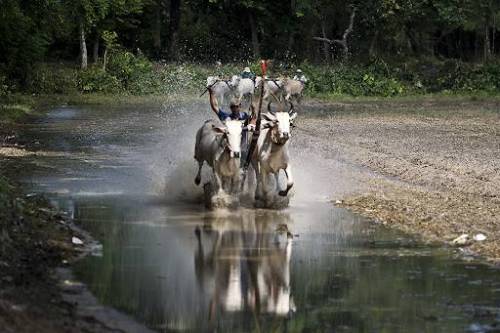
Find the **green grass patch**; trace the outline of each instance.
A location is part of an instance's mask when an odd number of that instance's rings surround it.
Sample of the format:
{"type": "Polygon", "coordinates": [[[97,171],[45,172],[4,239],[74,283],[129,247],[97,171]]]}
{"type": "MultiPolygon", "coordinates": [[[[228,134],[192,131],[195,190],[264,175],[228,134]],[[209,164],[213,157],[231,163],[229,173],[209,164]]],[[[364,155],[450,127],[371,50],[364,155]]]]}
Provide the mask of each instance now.
{"type": "Polygon", "coordinates": [[[0,104],[0,121],[10,123],[15,122],[27,115],[31,113],[32,109],[30,105],[22,104],[0,104]]]}

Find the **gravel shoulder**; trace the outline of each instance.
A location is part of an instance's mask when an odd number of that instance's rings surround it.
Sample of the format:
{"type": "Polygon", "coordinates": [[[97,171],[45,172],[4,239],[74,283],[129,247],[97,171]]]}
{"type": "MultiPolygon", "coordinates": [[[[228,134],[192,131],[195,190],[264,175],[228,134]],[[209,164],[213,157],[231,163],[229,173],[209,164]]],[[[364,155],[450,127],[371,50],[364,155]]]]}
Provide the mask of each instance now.
{"type": "Polygon", "coordinates": [[[351,166],[353,184],[359,184],[342,193],[342,206],[388,225],[419,236],[428,241],[448,242],[465,233],[471,238],[479,232],[487,236],[486,240],[480,242],[470,239],[461,245],[465,252],[473,252],[496,262],[500,261],[500,106],[498,101],[426,101],[421,103],[413,102],[400,103],[392,102],[317,104],[313,107],[323,111],[304,113],[298,124],[297,131],[300,142],[307,137],[321,147],[322,155],[351,166]]]}

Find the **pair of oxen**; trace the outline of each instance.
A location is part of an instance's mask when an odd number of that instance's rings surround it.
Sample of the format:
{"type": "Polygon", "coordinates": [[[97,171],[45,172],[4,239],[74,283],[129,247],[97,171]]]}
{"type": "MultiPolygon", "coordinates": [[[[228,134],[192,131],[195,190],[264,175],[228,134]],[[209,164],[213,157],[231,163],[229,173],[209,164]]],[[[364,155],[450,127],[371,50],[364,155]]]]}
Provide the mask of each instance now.
{"type": "MultiPolygon", "coordinates": [[[[242,78],[234,74],[230,80],[222,79],[216,76],[209,76],[207,79],[207,87],[211,88],[216,98],[223,104],[225,97],[232,95],[240,99],[246,98],[251,100],[257,89],[262,85],[263,77],[257,76],[254,80],[246,78],[242,78]]],[[[305,82],[300,80],[292,79],[287,77],[273,78],[264,77],[264,98],[266,101],[272,96],[282,98],[290,102],[293,100],[300,102],[303,94],[305,82]]]]}
{"type": "Polygon", "coordinates": [[[260,117],[260,128],[256,129],[258,132],[254,134],[252,126],[245,126],[243,121],[235,120],[227,120],[223,123],[219,124],[213,120],[206,121],[196,134],[195,157],[199,167],[195,180],[196,185],[200,184],[202,167],[205,162],[212,168],[214,185],[217,194],[225,194],[238,195],[243,188],[244,170],[241,169],[242,158],[249,159],[256,178],[255,201],[269,202],[276,193],[283,197],[287,196],[294,183],[291,169],[289,151],[289,142],[291,135],[292,124],[297,114],[293,109],[293,103],[280,102],[276,98],[277,106],[273,112],[271,102],[267,102],[267,111],[257,113],[260,117]],[[248,150],[251,156],[242,156],[242,137],[245,131],[249,131],[248,140],[254,135],[259,135],[254,148],[248,150]],[[286,177],[286,188],[281,188],[279,175],[282,169],[286,177]],[[275,179],[273,187],[272,175],[275,179]]]}

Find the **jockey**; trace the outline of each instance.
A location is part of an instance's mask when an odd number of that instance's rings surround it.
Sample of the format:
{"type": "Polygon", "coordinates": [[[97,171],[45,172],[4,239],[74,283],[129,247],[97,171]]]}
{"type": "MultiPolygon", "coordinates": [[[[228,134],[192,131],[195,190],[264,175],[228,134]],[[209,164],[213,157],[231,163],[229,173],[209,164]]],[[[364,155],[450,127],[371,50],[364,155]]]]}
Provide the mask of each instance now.
{"type": "Polygon", "coordinates": [[[241,105],[240,101],[236,98],[232,98],[230,104],[230,113],[222,109],[224,108],[219,108],[217,100],[214,95],[210,87],[208,90],[209,93],[210,105],[213,111],[218,117],[223,122],[228,119],[235,120],[240,120],[246,123],[250,117],[246,112],[239,110],[241,109],[241,105]]]}
{"type": "Polygon", "coordinates": [[[240,76],[244,79],[247,78],[253,80],[254,82],[256,77],[255,73],[252,72],[249,67],[245,67],[243,71],[240,76]]]}
{"type": "Polygon", "coordinates": [[[242,150],[241,160],[242,166],[248,152],[249,147],[248,143],[249,139],[247,134],[250,132],[255,131],[255,119],[250,117],[250,116],[247,112],[241,111],[241,102],[236,98],[231,99],[230,106],[230,113],[218,107],[218,103],[213,93],[211,87],[208,90],[209,93],[210,105],[213,111],[217,116],[223,122],[229,119],[232,120],[239,120],[243,122],[244,128],[242,133],[241,144],[241,152],[242,150]]]}
{"type": "Polygon", "coordinates": [[[303,73],[301,69],[297,69],[294,78],[293,76],[293,80],[299,81],[303,84],[304,84],[308,81],[304,74],[303,73]]]}

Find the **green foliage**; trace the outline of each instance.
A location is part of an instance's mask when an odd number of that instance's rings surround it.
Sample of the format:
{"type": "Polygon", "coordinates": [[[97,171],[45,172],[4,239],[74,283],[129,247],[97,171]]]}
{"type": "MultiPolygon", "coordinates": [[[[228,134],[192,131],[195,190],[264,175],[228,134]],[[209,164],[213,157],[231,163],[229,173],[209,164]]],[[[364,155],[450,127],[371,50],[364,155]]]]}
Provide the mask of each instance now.
{"type": "Polygon", "coordinates": [[[444,92],[471,93],[477,92],[500,93],[500,62],[493,62],[481,64],[472,64],[454,60],[448,60],[443,62],[432,61],[420,62],[414,62],[407,65],[407,71],[413,74],[413,78],[414,82],[418,82],[422,91],[427,93],[444,92]]]}
{"type": "Polygon", "coordinates": [[[42,2],[37,6],[33,4],[24,5],[20,1],[10,0],[1,1],[0,20],[0,67],[12,81],[16,81],[24,84],[33,64],[44,56],[50,41],[50,34],[46,29],[40,28],[41,24],[47,19],[42,16],[50,11],[49,4],[42,2]],[[42,18],[35,17],[31,12],[35,8],[40,11],[42,18]]]}
{"type": "Polygon", "coordinates": [[[80,91],[86,93],[92,93],[96,92],[105,93],[118,93],[123,90],[119,80],[115,77],[98,67],[93,66],[79,72],[77,78],[77,86],[80,91]]]}
{"type": "Polygon", "coordinates": [[[40,63],[35,65],[31,75],[28,80],[27,85],[30,92],[41,94],[69,94],[77,92],[76,82],[77,72],[75,69],[63,64],[56,64],[40,63]]]}
{"type": "Polygon", "coordinates": [[[11,93],[11,89],[12,87],[10,86],[6,76],[0,73],[0,97],[4,97],[10,94],[11,93]]]}
{"type": "MultiPolygon", "coordinates": [[[[434,93],[479,93],[500,94],[500,62],[490,62],[482,64],[472,64],[454,60],[440,61],[433,59],[424,59],[388,64],[378,59],[368,65],[351,65],[341,64],[334,66],[325,66],[315,65],[305,62],[299,66],[309,80],[306,86],[306,94],[310,96],[322,95],[377,96],[387,97],[434,93]]],[[[171,63],[167,64],[153,63],[143,56],[138,56],[122,50],[117,50],[110,55],[109,66],[105,72],[100,66],[90,66],[87,70],[79,71],[65,64],[37,64],[29,81],[29,91],[46,94],[69,94],[79,91],[85,93],[129,94],[136,95],[191,93],[201,92],[205,86],[207,76],[212,75],[228,78],[241,72],[242,68],[248,65],[256,73],[260,72],[259,62],[240,64],[229,64],[218,67],[188,63],[180,64],[171,63]]],[[[16,89],[5,76],[0,74],[0,96],[6,96],[16,89]]],[[[274,70],[273,76],[284,75],[293,76],[296,67],[274,70]]]]}
{"type": "Polygon", "coordinates": [[[118,40],[118,36],[116,32],[112,31],[104,30],[101,36],[108,51],[110,51],[118,47],[119,45],[118,40]]]}
{"type": "Polygon", "coordinates": [[[310,80],[306,88],[307,92],[314,94],[323,94],[361,96],[398,96],[407,93],[411,90],[408,86],[408,84],[401,81],[396,76],[391,73],[387,73],[384,68],[375,65],[367,67],[342,65],[334,67],[313,66],[305,64],[300,67],[310,80]]]}
{"type": "Polygon", "coordinates": [[[423,61],[405,62],[401,64],[393,64],[389,65],[379,61],[367,66],[352,65],[328,66],[316,66],[302,63],[301,68],[310,79],[305,91],[312,95],[321,94],[361,96],[382,96],[386,97],[430,93],[472,93],[483,92],[495,94],[500,92],[500,62],[494,62],[479,64],[470,64],[451,60],[442,62],[440,61],[423,61]]]}
{"type": "Polygon", "coordinates": [[[143,56],[136,56],[130,52],[124,51],[118,51],[111,54],[107,68],[107,72],[112,76],[117,78],[121,85],[126,89],[136,81],[148,76],[152,71],[152,63],[143,56]]]}

